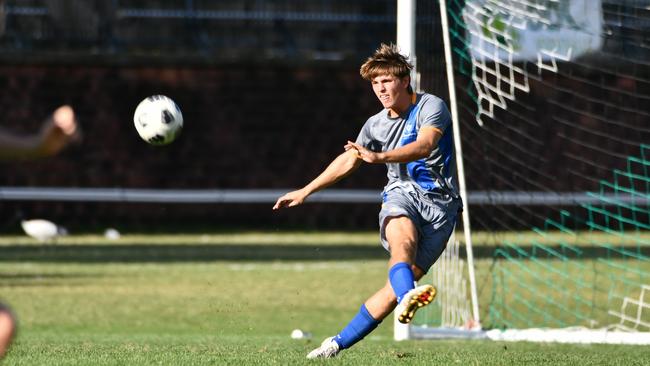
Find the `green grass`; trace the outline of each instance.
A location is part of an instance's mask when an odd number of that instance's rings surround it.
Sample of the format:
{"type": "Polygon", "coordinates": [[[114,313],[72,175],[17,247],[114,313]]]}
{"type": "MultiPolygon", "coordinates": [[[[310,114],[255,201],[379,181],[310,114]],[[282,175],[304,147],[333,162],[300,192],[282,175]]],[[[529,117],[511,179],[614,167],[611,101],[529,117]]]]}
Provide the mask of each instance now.
{"type": "MultiPolygon", "coordinates": [[[[67,237],[54,244],[42,245],[21,237],[0,237],[0,296],[13,306],[20,320],[20,332],[3,365],[256,365],[323,364],[306,360],[304,356],[324,338],[338,332],[355,313],[367,296],[384,283],[386,274],[386,255],[377,245],[376,234],[252,233],[243,234],[229,233],[223,235],[125,236],[118,241],[108,241],[98,236],[67,237]],[[289,335],[295,327],[314,333],[312,340],[292,340],[289,335]]],[[[328,364],[337,365],[421,365],[425,364],[464,365],[586,365],[643,365],[650,359],[649,347],[601,345],[572,345],[470,341],[392,341],[392,319],[387,319],[372,335],[328,364]]],[[[477,260],[478,277],[488,276],[491,262],[490,258],[477,260]]],[[[482,299],[490,298],[487,290],[482,292],[482,299]]]]}

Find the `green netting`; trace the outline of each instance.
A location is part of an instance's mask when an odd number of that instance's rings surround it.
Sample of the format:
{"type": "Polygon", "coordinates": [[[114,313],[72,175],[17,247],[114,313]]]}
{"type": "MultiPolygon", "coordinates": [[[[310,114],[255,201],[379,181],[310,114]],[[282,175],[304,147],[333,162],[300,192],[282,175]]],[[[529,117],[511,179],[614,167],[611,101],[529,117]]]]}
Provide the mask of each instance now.
{"type": "Polygon", "coordinates": [[[548,219],[543,227],[535,230],[540,238],[558,230],[571,234],[575,239],[575,243],[563,241],[551,246],[542,241],[532,240],[528,237],[506,243],[495,251],[495,263],[492,273],[493,285],[492,298],[489,305],[489,320],[493,326],[506,328],[583,326],[588,327],[616,327],[646,331],[650,330],[650,247],[649,224],[650,178],[648,174],[650,145],[641,145],[639,156],[629,157],[626,171],[614,171],[612,180],[600,182],[600,191],[589,194],[595,202],[582,205],[584,216],[562,211],[559,220],[548,219]],[[587,226],[589,230],[573,230],[587,226]]]}
{"type": "MultiPolygon", "coordinates": [[[[476,266],[481,323],[485,327],[615,327],[650,331],[650,212],[649,145],[650,66],[646,52],[634,38],[644,34],[639,22],[647,11],[634,2],[566,0],[445,0],[451,42],[457,111],[468,192],[484,192],[488,199],[469,208],[472,224],[475,252],[480,252],[476,266]],[[498,197],[565,197],[568,202],[502,203],[498,197]]],[[[469,299],[463,252],[438,262],[433,281],[441,288],[439,301],[419,313],[414,322],[430,325],[461,326],[468,315],[468,304],[455,297],[469,299]],[[449,272],[465,271],[453,278],[449,272]]]]}

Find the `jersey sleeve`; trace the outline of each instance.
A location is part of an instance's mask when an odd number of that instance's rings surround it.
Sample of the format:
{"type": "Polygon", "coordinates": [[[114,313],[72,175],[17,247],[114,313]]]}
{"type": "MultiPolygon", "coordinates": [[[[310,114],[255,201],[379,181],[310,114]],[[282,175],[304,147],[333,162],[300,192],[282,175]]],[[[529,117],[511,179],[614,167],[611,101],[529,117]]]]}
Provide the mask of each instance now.
{"type": "Polygon", "coordinates": [[[362,128],[355,142],[372,151],[375,152],[380,152],[383,150],[383,146],[376,138],[372,133],[374,124],[372,118],[368,119],[362,128]]]}
{"type": "Polygon", "coordinates": [[[373,139],[370,133],[370,120],[368,120],[363,126],[357,137],[356,142],[355,140],[356,143],[361,145],[366,148],[369,148],[373,140],[373,139]]]}
{"type": "Polygon", "coordinates": [[[446,105],[442,99],[436,98],[431,98],[423,103],[420,114],[420,122],[421,120],[420,128],[427,127],[432,127],[444,132],[447,127],[451,124],[451,115],[446,105]]]}

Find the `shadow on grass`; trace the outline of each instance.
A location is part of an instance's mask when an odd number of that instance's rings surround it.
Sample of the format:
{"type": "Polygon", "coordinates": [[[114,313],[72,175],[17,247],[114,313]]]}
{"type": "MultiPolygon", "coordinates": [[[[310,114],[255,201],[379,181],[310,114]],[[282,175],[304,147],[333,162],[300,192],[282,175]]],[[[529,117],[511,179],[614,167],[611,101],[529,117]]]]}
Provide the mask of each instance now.
{"type": "Polygon", "coordinates": [[[83,273],[0,273],[0,282],[4,280],[17,281],[26,280],[24,281],[37,280],[64,280],[80,278],[88,278],[101,277],[98,275],[83,273]]]}
{"type": "Polygon", "coordinates": [[[348,245],[328,245],[324,246],[308,245],[192,245],[181,244],[175,245],[128,244],[118,245],[52,245],[26,246],[18,245],[0,246],[0,262],[30,261],[39,262],[68,262],[91,263],[124,262],[188,262],[229,261],[263,261],[286,260],[343,260],[388,259],[388,254],[379,244],[375,247],[348,245]]]}
{"type": "Polygon", "coordinates": [[[102,275],[99,275],[84,273],[11,273],[0,273],[0,286],[13,287],[24,287],[35,286],[39,287],[60,286],[64,283],[66,287],[82,286],[87,283],[89,279],[103,277],[102,275]]]}
{"type": "MultiPolygon", "coordinates": [[[[0,262],[32,261],[39,262],[105,263],[114,262],[140,262],[147,263],[182,262],[236,261],[253,261],[298,260],[303,261],[388,259],[388,253],[381,246],[353,245],[330,245],[298,244],[287,245],[271,244],[220,245],[180,244],[161,245],[149,244],[90,245],[10,245],[0,246],[0,262]]],[[[571,259],[618,258],[610,250],[600,247],[580,247],[580,255],[573,252],[566,253],[559,247],[548,247],[554,250],[555,255],[544,255],[548,252],[535,254],[539,259],[557,260],[559,255],[571,259]]],[[[494,258],[496,248],[492,246],[479,246],[474,248],[474,258],[494,258]]],[[[522,246],[521,250],[527,253],[534,253],[540,250],[532,246],[522,246]]],[[[650,255],[650,248],[644,248],[639,255],[650,255]]],[[[461,248],[459,255],[465,259],[465,249],[461,248]]],[[[518,253],[508,253],[516,258],[518,253]]],[[[629,248],[630,253],[638,249],[629,248]]]]}

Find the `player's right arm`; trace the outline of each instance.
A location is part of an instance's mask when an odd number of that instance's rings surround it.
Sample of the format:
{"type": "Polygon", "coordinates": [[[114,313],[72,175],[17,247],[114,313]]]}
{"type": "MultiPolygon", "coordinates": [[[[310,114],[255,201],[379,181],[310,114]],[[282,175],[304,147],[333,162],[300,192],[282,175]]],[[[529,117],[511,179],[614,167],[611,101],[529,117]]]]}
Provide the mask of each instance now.
{"type": "Polygon", "coordinates": [[[322,173],[303,188],[287,193],[278,199],[273,207],[274,210],[282,208],[297,206],[303,203],[308,196],[334,184],[340,180],[347,176],[359,167],[362,161],[359,157],[357,150],[352,149],[346,151],[333,160],[327,168],[322,173]]]}

